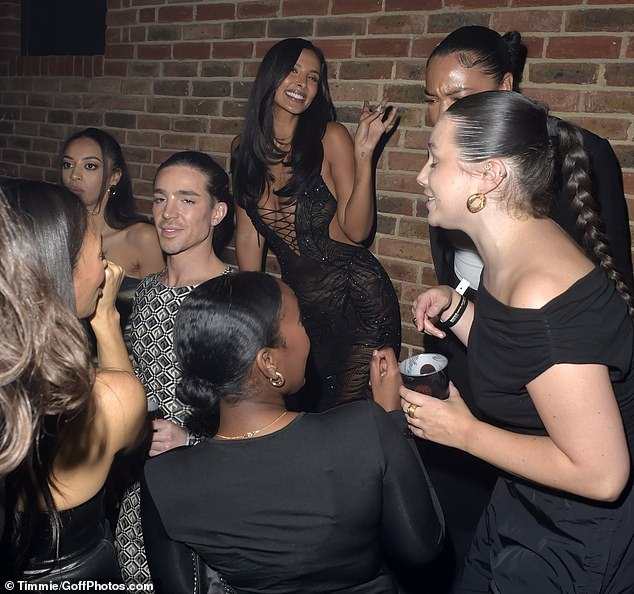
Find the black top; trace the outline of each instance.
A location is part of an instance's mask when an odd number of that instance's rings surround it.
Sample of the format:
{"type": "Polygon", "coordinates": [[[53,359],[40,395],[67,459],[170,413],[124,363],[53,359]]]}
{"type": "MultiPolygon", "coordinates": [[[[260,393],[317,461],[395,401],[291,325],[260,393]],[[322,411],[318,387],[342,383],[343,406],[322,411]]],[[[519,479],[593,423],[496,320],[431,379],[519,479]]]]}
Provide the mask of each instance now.
{"type": "Polygon", "coordinates": [[[328,229],[337,209],[337,202],[320,177],[315,185],[277,210],[253,207],[248,213],[255,227],[275,253],[281,266],[282,280],[292,288],[298,299],[303,324],[311,341],[311,358],[321,382],[322,397],[318,409],[324,410],[343,400],[368,395],[369,364],[373,349],[391,346],[398,356],[400,348],[400,313],[397,296],[389,278],[379,262],[365,247],[331,240],[328,229]]]}
{"type": "Polygon", "coordinates": [[[403,436],[405,416],[399,411],[390,415],[403,425],[400,429],[378,405],[364,399],[339,406],[322,414],[301,413],[289,425],[274,433],[246,440],[224,441],[213,440],[188,448],[176,449],[147,461],[142,492],[143,530],[150,568],[157,592],[175,594],[194,591],[191,551],[185,545],[197,552],[207,564],[217,570],[237,593],[396,593],[394,582],[384,569],[384,554],[401,564],[420,565],[430,561],[438,551],[444,530],[423,468],[411,444],[403,436]]]}
{"type": "MultiPolygon", "coordinates": [[[[582,128],[578,128],[582,134],[585,148],[590,158],[591,168],[590,174],[592,185],[592,193],[607,237],[617,270],[621,273],[624,281],[630,288],[634,288],[634,279],[632,265],[631,240],[627,207],[624,195],[622,176],[620,166],[612,148],[608,141],[582,128]]],[[[446,231],[439,227],[430,227],[430,242],[435,272],[440,284],[454,284],[454,249],[449,240],[446,231]]],[[[551,208],[550,217],[562,227],[575,241],[580,242],[575,226],[576,218],[570,205],[561,192],[556,195],[551,208]]],[[[563,180],[559,179],[559,185],[563,185],[563,180]]]]}
{"type": "Polygon", "coordinates": [[[539,309],[514,308],[497,301],[481,283],[468,345],[470,377],[477,406],[497,425],[514,432],[545,436],[546,431],[525,386],[551,366],[561,363],[606,365],[624,422],[631,452],[634,442],[634,328],[625,303],[603,271],[597,268],[539,309]]]}

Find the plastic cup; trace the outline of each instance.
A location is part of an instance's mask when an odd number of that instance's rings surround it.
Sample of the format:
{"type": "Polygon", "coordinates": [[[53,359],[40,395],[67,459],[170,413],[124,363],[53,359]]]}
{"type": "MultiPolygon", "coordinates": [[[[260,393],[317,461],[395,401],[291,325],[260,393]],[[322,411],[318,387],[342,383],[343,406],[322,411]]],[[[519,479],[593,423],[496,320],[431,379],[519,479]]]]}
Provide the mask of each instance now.
{"type": "Polygon", "coordinates": [[[430,395],[440,399],[446,399],[449,395],[449,382],[445,371],[448,361],[446,357],[442,355],[433,353],[425,353],[411,357],[400,362],[399,367],[403,383],[407,388],[423,394],[430,395]]]}

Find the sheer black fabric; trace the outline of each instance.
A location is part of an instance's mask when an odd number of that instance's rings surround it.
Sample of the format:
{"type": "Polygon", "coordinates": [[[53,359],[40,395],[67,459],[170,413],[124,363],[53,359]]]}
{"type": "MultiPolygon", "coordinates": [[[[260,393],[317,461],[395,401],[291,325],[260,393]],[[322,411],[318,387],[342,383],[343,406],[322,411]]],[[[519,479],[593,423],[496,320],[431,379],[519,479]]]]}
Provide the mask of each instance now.
{"type": "Polygon", "coordinates": [[[248,213],[257,229],[275,253],[281,266],[282,278],[297,295],[304,325],[311,341],[311,359],[321,384],[318,408],[323,411],[341,401],[362,396],[368,397],[369,363],[373,349],[389,346],[398,354],[400,349],[400,313],[396,294],[389,278],[377,259],[365,247],[333,241],[329,236],[329,225],[336,212],[336,201],[321,178],[316,186],[277,210],[253,209],[248,213]]]}

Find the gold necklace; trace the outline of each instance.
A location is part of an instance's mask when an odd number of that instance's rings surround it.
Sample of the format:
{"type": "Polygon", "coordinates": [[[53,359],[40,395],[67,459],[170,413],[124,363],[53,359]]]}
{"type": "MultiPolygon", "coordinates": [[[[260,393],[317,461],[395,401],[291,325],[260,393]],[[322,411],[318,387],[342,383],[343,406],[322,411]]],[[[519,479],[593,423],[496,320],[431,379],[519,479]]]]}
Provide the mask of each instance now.
{"type": "Polygon", "coordinates": [[[257,435],[266,429],[272,426],[285,416],[289,412],[286,410],[270,423],[263,427],[259,429],[254,431],[250,431],[242,435],[234,436],[227,436],[217,433],[215,437],[225,440],[235,440],[240,439],[251,438],[257,435]]]}

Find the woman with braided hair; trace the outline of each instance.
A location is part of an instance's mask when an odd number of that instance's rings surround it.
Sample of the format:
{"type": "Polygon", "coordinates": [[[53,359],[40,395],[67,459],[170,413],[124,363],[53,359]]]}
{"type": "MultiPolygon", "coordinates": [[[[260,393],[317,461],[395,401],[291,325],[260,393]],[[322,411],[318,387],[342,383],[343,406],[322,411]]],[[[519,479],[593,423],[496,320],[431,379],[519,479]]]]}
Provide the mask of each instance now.
{"type": "Polygon", "coordinates": [[[492,90],[458,100],[441,115],[430,136],[428,160],[417,178],[425,192],[430,224],[466,232],[485,263],[476,304],[447,285],[435,287],[418,296],[412,308],[419,328],[442,340],[450,331],[468,347],[470,377],[474,401],[486,421],[475,418],[453,385],[445,402],[401,388],[402,405],[415,436],[467,452],[501,469],[491,500],[482,517],[455,592],[543,593],[628,592],[634,588],[634,494],[631,475],[631,454],[634,443],[634,335],[632,294],[613,263],[590,203],[588,161],[577,127],[549,117],[544,108],[518,93],[492,90]],[[562,156],[562,173],[574,203],[583,203],[584,247],[583,251],[549,216],[557,150],[562,156]]]}
{"type": "MultiPolygon", "coordinates": [[[[464,26],[453,31],[434,48],[427,62],[425,80],[425,91],[428,123],[434,125],[442,113],[456,100],[475,93],[492,90],[519,91],[527,52],[520,33],[514,30],[502,35],[485,26],[464,26]]],[[[445,511],[447,523],[447,545],[443,554],[448,582],[455,566],[460,566],[469,546],[479,518],[488,500],[495,481],[496,472],[488,465],[452,448],[426,443],[425,459],[445,511]]],[[[630,231],[619,163],[608,141],[582,128],[578,128],[590,161],[591,194],[601,221],[617,269],[628,287],[634,287],[630,231]]],[[[455,287],[463,280],[470,284],[465,293],[472,302],[476,299],[483,264],[480,256],[468,236],[460,231],[430,225],[429,236],[434,268],[439,284],[455,287]]],[[[465,347],[452,333],[442,340],[428,334],[424,336],[425,350],[442,354],[449,358],[448,374],[475,415],[481,414],[473,399],[465,347]]],[[[578,204],[571,203],[571,195],[567,192],[562,163],[558,162],[555,169],[555,192],[548,208],[548,216],[582,246],[585,225],[578,225],[578,204]]],[[[559,141],[552,126],[550,132],[553,143],[559,141]]],[[[437,583],[432,590],[434,594],[445,590],[437,583]]],[[[444,563],[437,563],[436,568],[439,574],[444,563]]]]}

